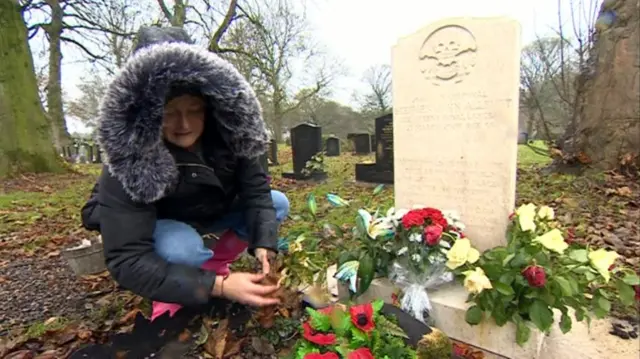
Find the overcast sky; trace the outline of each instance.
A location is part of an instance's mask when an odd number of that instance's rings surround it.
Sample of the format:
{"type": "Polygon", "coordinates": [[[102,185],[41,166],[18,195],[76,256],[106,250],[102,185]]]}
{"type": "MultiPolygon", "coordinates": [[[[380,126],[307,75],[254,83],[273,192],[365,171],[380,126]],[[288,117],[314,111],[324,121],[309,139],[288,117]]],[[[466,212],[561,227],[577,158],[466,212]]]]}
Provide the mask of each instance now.
{"type": "MultiPolygon", "coordinates": [[[[358,90],[366,90],[361,81],[363,72],[372,65],[390,63],[390,50],[398,38],[412,33],[431,22],[442,18],[466,16],[480,17],[509,16],[519,21],[522,27],[522,43],[525,44],[541,36],[553,34],[551,28],[557,28],[558,18],[558,0],[387,0],[310,0],[307,10],[307,14],[313,30],[313,37],[324,45],[331,55],[337,57],[346,68],[347,75],[336,80],[333,85],[333,99],[348,104],[352,104],[352,94],[358,90]]],[[[63,87],[69,96],[77,96],[78,92],[75,86],[86,67],[82,65],[67,63],[63,65],[63,87]]],[[[569,26],[571,22],[571,14],[589,10],[584,7],[592,6],[590,0],[561,0],[563,17],[569,26]]],[[[72,120],[68,122],[70,132],[83,131],[83,126],[72,120]]]]}

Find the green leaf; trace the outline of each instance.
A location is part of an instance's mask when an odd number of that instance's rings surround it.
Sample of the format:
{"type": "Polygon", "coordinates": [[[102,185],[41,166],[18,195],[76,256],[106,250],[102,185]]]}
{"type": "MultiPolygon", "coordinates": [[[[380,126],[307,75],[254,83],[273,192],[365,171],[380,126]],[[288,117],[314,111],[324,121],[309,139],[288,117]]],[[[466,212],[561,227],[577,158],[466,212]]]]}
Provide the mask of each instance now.
{"type": "Polygon", "coordinates": [[[368,253],[365,253],[360,260],[360,264],[358,270],[358,277],[360,280],[358,287],[358,295],[362,294],[367,291],[374,278],[375,272],[375,266],[373,260],[368,253]]]}
{"type": "Polygon", "coordinates": [[[515,254],[513,253],[505,257],[502,263],[502,264],[505,268],[509,263],[515,256],[515,254]]]}
{"type": "Polygon", "coordinates": [[[553,313],[549,308],[546,303],[540,300],[536,300],[529,308],[528,314],[531,320],[536,326],[540,331],[547,332],[550,328],[553,322],[553,313]]]}
{"type": "Polygon", "coordinates": [[[593,281],[596,277],[594,273],[590,271],[586,272],[585,271],[585,276],[588,281],[593,281]]]}
{"type": "Polygon", "coordinates": [[[357,256],[354,254],[350,252],[343,252],[338,258],[337,268],[340,268],[342,265],[343,264],[347,262],[357,260],[357,256]]]}
{"type": "Polygon", "coordinates": [[[585,310],[582,308],[577,308],[575,311],[575,317],[576,321],[580,322],[584,320],[585,316],[585,310]]]}
{"type": "Polygon", "coordinates": [[[523,346],[529,340],[531,332],[530,328],[528,327],[524,321],[518,321],[516,327],[516,341],[518,345],[523,346]]]}
{"type": "Polygon", "coordinates": [[[625,283],[632,286],[636,285],[640,285],[640,279],[637,275],[628,273],[630,274],[626,274],[623,278],[624,283],[625,283]]]}
{"type": "Polygon", "coordinates": [[[512,287],[509,285],[499,282],[495,282],[493,285],[496,290],[503,295],[508,296],[514,295],[515,293],[512,287]]]}
{"type": "Polygon", "coordinates": [[[506,272],[508,273],[504,273],[499,279],[498,282],[500,282],[511,286],[515,279],[515,274],[512,272],[506,272]]]}
{"type": "Polygon", "coordinates": [[[383,334],[387,334],[392,336],[404,338],[408,339],[409,338],[402,328],[395,323],[385,317],[385,316],[381,315],[377,318],[376,327],[383,334]]]}
{"type": "Polygon", "coordinates": [[[615,283],[621,301],[623,305],[628,306],[633,306],[635,303],[635,290],[631,286],[627,284],[623,281],[618,280],[615,283]]]}
{"type": "Polygon", "coordinates": [[[589,262],[588,255],[588,251],[585,249],[579,249],[569,252],[569,256],[571,259],[580,263],[585,263],[589,262]]]}
{"type": "Polygon", "coordinates": [[[572,287],[569,281],[563,277],[557,275],[554,279],[560,288],[563,296],[572,296],[573,292],[572,287]]]}
{"type": "Polygon", "coordinates": [[[567,313],[563,313],[560,320],[559,326],[563,334],[565,334],[571,330],[572,326],[572,321],[568,314],[567,313]]]}
{"type": "Polygon", "coordinates": [[[307,205],[309,210],[311,214],[315,217],[317,212],[317,203],[315,197],[316,196],[312,193],[310,193],[307,200],[307,205]]]}
{"type": "Polygon", "coordinates": [[[352,345],[358,345],[358,346],[366,344],[368,342],[368,338],[367,334],[363,331],[354,326],[351,330],[352,338],[352,345]]]}
{"type": "Polygon", "coordinates": [[[465,320],[468,324],[472,325],[476,325],[480,323],[482,319],[482,315],[483,315],[482,311],[479,307],[474,305],[467,310],[465,316],[465,320]]]}
{"type": "Polygon", "coordinates": [[[597,297],[596,299],[596,303],[597,307],[607,312],[609,312],[611,309],[611,302],[607,299],[603,297],[597,297]]]}
{"type": "Polygon", "coordinates": [[[307,308],[307,312],[310,317],[310,323],[312,328],[318,331],[328,331],[331,327],[331,320],[329,316],[321,313],[311,308],[307,308]]]}
{"type": "Polygon", "coordinates": [[[373,195],[375,196],[381,193],[385,186],[383,185],[385,184],[381,184],[377,186],[376,186],[374,190],[373,191],[373,195]]]}
{"type": "Polygon", "coordinates": [[[384,305],[384,301],[379,299],[372,301],[372,305],[374,312],[375,313],[379,313],[381,309],[382,309],[384,305]]]}

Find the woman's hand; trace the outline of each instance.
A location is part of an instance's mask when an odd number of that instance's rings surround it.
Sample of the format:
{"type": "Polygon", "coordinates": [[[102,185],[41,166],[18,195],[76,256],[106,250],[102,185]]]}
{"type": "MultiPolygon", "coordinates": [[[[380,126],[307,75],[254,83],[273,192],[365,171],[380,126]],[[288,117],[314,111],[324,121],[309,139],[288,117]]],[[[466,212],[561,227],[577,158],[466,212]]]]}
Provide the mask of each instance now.
{"type": "Polygon", "coordinates": [[[232,273],[226,279],[220,276],[216,278],[216,282],[213,290],[218,296],[222,296],[236,302],[259,307],[266,306],[276,305],[280,303],[278,298],[268,297],[280,288],[276,285],[264,285],[259,283],[264,279],[265,274],[241,273],[232,273]]]}
{"type": "Polygon", "coordinates": [[[272,260],[275,256],[275,252],[272,251],[264,248],[259,248],[255,249],[255,256],[262,266],[262,273],[267,275],[270,271],[270,260],[272,260]]]}

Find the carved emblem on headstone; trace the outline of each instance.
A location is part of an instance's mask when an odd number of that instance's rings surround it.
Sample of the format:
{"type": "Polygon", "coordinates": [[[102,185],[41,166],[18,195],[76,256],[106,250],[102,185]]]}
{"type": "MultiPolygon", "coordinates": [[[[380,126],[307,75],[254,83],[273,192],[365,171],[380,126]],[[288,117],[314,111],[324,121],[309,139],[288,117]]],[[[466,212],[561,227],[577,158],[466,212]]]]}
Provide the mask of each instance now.
{"type": "Polygon", "coordinates": [[[437,85],[448,83],[460,83],[470,74],[475,65],[477,46],[475,38],[469,30],[461,26],[455,25],[450,25],[441,27],[430,34],[423,43],[419,53],[419,59],[421,63],[421,71],[426,79],[437,85]]]}

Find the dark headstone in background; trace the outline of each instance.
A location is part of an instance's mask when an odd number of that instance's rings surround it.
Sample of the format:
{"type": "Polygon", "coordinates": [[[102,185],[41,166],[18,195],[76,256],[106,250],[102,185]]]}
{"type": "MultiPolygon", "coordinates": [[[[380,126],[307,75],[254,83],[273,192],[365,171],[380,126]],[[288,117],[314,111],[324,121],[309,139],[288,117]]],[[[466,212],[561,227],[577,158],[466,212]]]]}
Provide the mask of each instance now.
{"type": "Polygon", "coordinates": [[[394,178],[393,123],[393,118],[392,114],[388,114],[375,119],[375,126],[376,146],[375,150],[376,156],[376,164],[356,164],[355,173],[356,181],[375,183],[394,184],[394,178]]]}
{"type": "Polygon", "coordinates": [[[366,133],[360,133],[356,134],[352,134],[351,138],[353,142],[354,146],[354,154],[367,154],[371,153],[371,142],[370,135],[366,133]]]}
{"type": "MultiPolygon", "coordinates": [[[[291,129],[291,141],[293,161],[293,173],[283,173],[283,177],[295,179],[305,179],[305,177],[302,173],[302,171],[305,167],[307,162],[315,155],[323,151],[322,134],[322,130],[320,126],[309,124],[301,124],[291,129]]],[[[326,179],[326,174],[323,175],[326,179]]]]}
{"type": "Polygon", "coordinates": [[[394,160],[393,162],[394,155],[393,146],[394,142],[393,135],[393,114],[387,114],[389,115],[382,116],[375,119],[375,134],[377,141],[375,149],[376,153],[376,164],[378,168],[393,171],[394,160]]]}
{"type": "Polygon", "coordinates": [[[330,137],[326,139],[326,155],[327,157],[331,157],[340,156],[340,139],[336,137],[330,137]]]}

